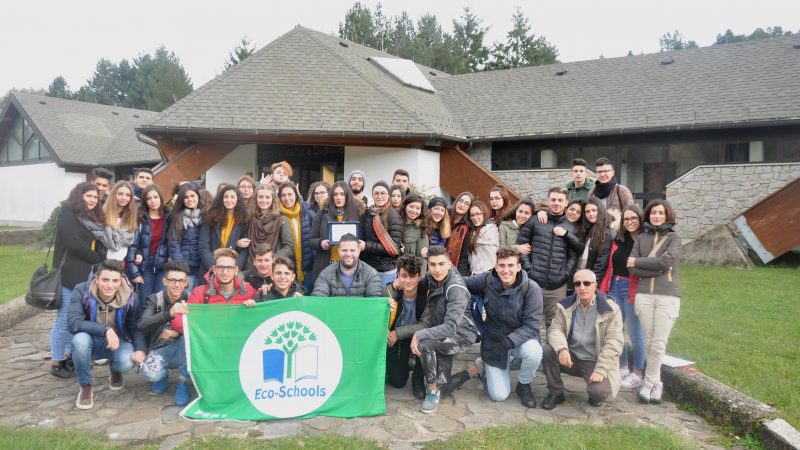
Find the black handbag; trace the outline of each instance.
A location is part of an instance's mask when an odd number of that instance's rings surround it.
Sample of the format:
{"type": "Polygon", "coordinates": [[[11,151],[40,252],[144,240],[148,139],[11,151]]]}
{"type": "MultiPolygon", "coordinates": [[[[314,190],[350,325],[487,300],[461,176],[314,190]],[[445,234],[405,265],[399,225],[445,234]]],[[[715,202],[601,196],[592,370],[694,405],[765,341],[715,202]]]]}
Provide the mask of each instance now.
{"type": "Polygon", "coordinates": [[[63,266],[67,253],[66,249],[58,268],[53,267],[53,269],[48,271],[48,262],[51,249],[55,240],[55,232],[50,245],[43,265],[35,270],[31,278],[29,289],[25,297],[25,302],[31,306],[47,310],[57,310],[61,307],[63,299],[61,297],[61,267],[63,266]]]}

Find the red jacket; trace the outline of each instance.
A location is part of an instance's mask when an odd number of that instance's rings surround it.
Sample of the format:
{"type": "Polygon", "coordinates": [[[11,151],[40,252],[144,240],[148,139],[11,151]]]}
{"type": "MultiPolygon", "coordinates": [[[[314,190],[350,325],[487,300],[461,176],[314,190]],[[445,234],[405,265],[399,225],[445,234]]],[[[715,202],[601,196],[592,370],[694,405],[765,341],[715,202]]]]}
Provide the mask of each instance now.
{"type": "MultiPolygon", "coordinates": [[[[203,277],[207,280],[208,284],[195,287],[192,291],[187,301],[190,304],[241,304],[246,300],[255,298],[257,292],[249,283],[245,282],[241,273],[234,278],[234,292],[229,301],[219,292],[219,281],[209,272],[203,277]]],[[[183,314],[177,314],[171,321],[171,325],[172,329],[183,334],[183,314]]]]}
{"type": "MultiPolygon", "coordinates": [[[[613,276],[613,262],[612,258],[614,253],[618,248],[616,241],[613,241],[609,256],[609,263],[605,274],[599,287],[600,291],[607,294],[610,288],[611,280],[613,276]]],[[[633,304],[635,300],[639,279],[638,277],[631,275],[629,277],[629,282],[628,303],[633,304]]],[[[618,301],[622,299],[614,299],[618,301]]]]}

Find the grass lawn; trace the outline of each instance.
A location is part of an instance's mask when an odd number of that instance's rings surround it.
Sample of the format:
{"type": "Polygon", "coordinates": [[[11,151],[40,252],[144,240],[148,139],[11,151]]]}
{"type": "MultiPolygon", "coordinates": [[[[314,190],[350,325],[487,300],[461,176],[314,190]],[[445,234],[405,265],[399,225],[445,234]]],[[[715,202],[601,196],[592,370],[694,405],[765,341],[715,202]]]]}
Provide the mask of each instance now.
{"type": "Polygon", "coordinates": [[[46,250],[44,251],[33,250],[26,246],[0,246],[0,304],[6,303],[26,293],[30,282],[30,278],[36,268],[41,265],[46,254],[46,250]]]}
{"type": "Polygon", "coordinates": [[[698,362],[697,368],[706,374],[778,409],[794,427],[800,428],[800,377],[797,372],[800,362],[800,270],[791,268],[764,267],[753,270],[741,270],[710,267],[688,267],[681,270],[682,292],[681,312],[668,344],[668,353],[698,362]]]}

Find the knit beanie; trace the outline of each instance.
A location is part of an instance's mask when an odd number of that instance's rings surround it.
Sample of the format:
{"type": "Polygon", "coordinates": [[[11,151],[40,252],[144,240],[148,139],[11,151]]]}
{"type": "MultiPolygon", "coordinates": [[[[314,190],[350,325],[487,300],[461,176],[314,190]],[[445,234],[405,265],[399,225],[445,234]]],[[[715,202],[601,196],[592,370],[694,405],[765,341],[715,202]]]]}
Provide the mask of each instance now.
{"type": "Polygon", "coordinates": [[[431,198],[429,202],[428,203],[427,208],[430,209],[436,206],[440,206],[446,208],[448,207],[447,203],[444,198],[436,196],[432,198],[431,198]]]}
{"type": "Polygon", "coordinates": [[[353,175],[357,174],[361,175],[362,178],[364,183],[364,186],[366,186],[366,177],[364,172],[358,169],[355,169],[350,172],[347,179],[348,183],[348,185],[350,180],[353,176],[353,175]]]}
{"type": "Polygon", "coordinates": [[[376,187],[384,187],[388,192],[390,189],[390,187],[388,183],[384,181],[378,181],[372,186],[372,190],[373,192],[376,187]]]}

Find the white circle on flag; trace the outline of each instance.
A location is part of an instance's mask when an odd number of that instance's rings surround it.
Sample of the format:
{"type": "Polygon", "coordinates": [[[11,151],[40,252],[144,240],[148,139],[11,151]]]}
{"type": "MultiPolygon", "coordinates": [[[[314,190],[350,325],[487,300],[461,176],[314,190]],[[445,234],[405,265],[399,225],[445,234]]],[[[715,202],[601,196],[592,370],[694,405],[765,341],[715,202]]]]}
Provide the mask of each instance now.
{"type": "Polygon", "coordinates": [[[251,334],[242,349],[239,366],[241,387],[254,407],[265,414],[279,418],[297,417],[313,412],[325,403],[334,393],[340,381],[343,363],[341,349],[337,338],[327,325],[312,315],[298,311],[290,311],[270,318],[257,327],[251,334]]]}

